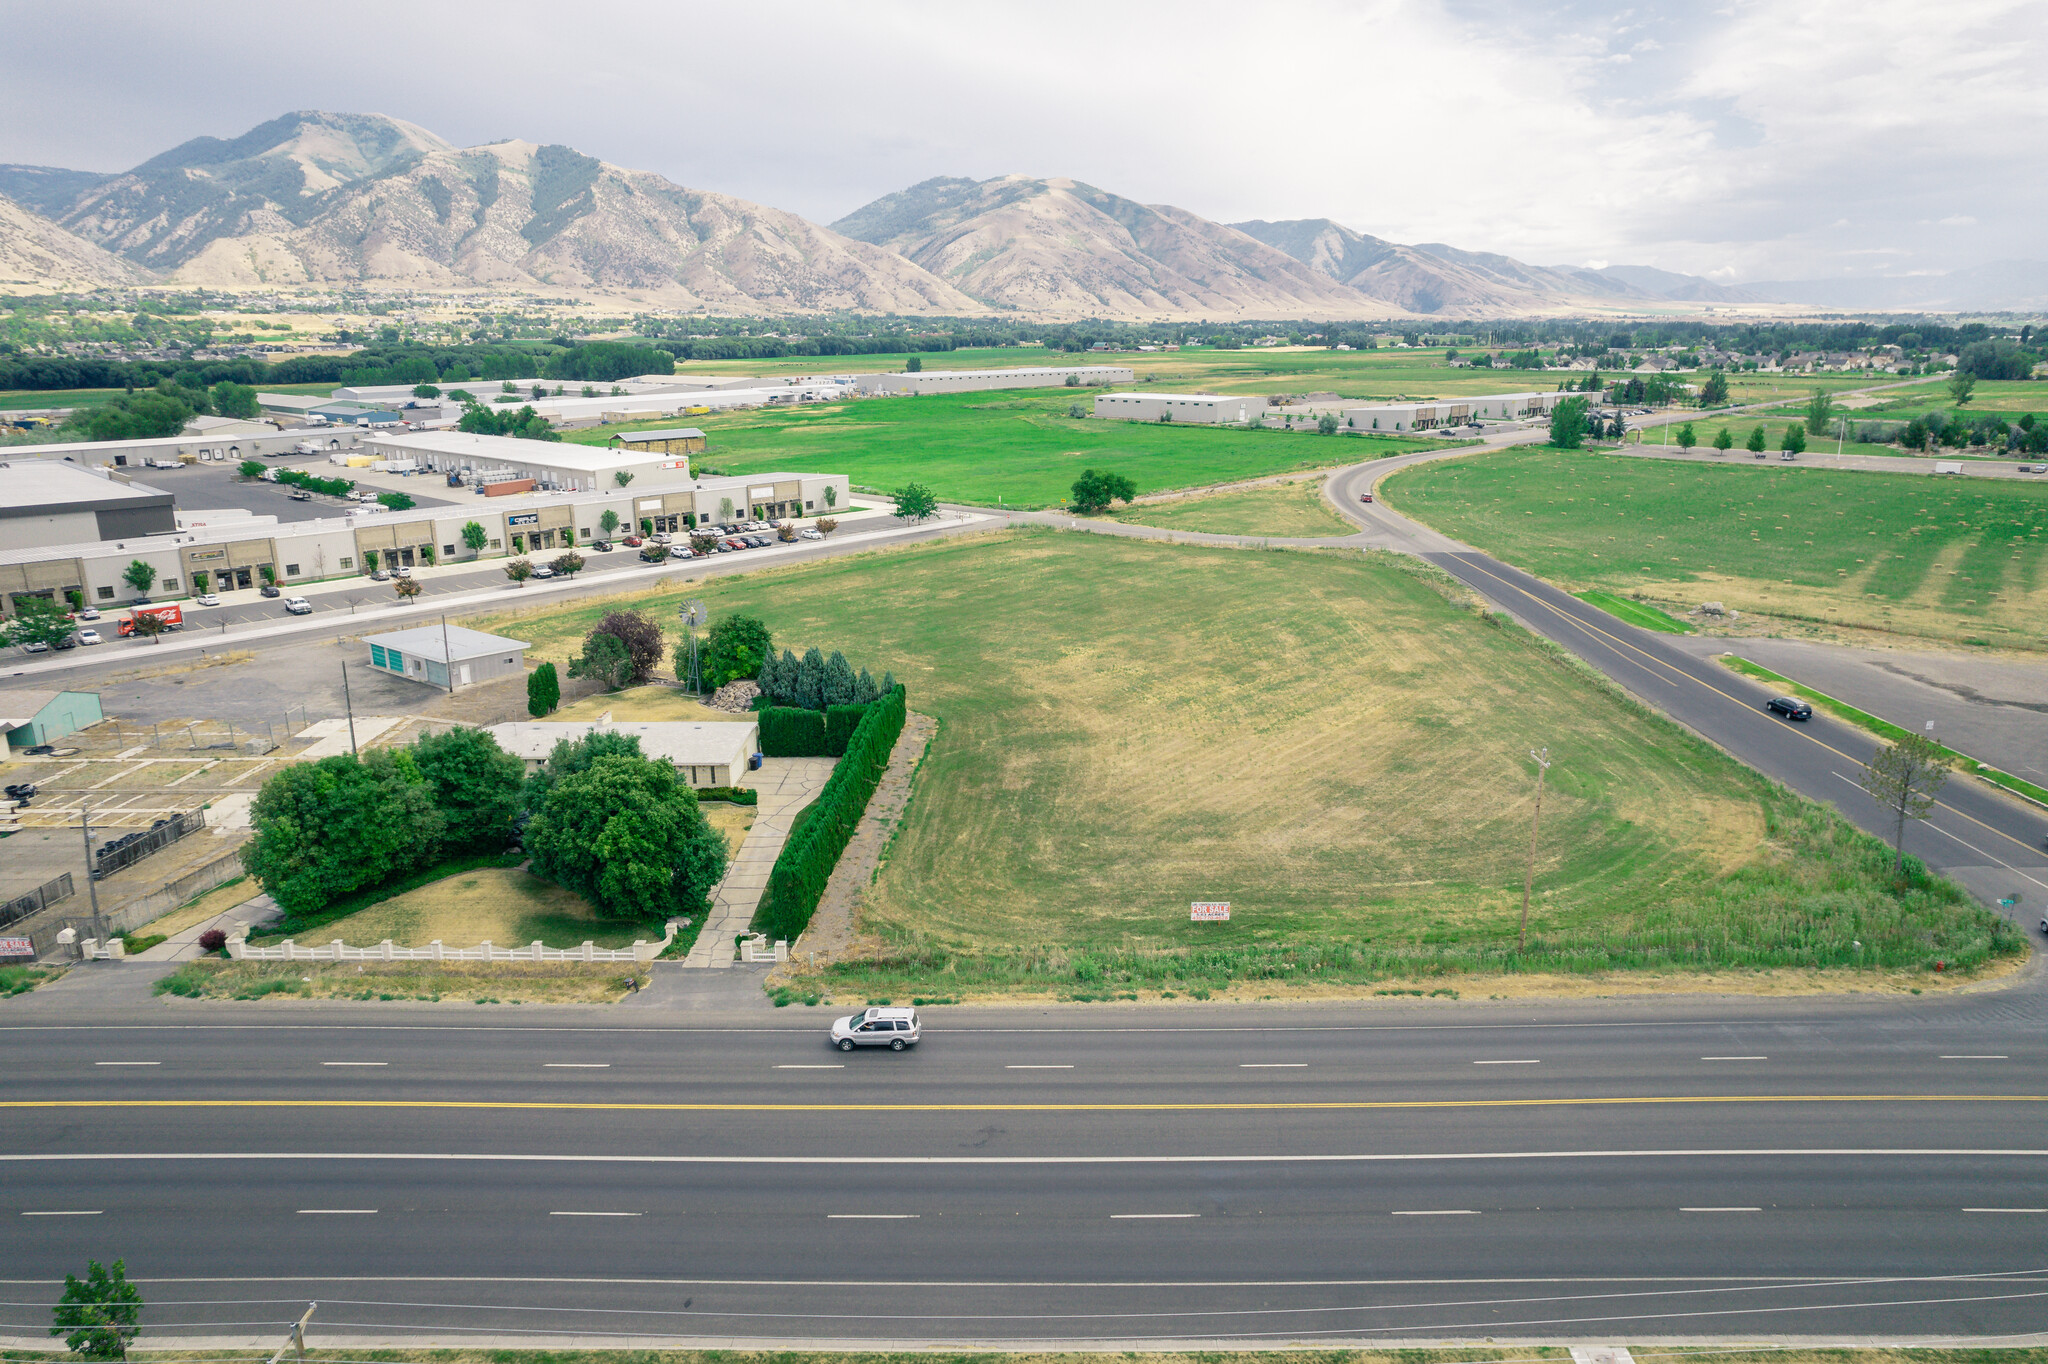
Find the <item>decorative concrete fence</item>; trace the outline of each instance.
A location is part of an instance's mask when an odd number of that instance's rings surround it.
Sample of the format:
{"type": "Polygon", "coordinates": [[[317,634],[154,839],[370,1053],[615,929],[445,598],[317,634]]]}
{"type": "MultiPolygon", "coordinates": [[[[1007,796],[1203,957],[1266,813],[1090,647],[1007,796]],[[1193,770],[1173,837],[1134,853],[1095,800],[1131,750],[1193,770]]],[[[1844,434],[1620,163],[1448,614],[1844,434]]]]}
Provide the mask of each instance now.
{"type": "Polygon", "coordinates": [[[352,947],[339,940],[320,946],[302,946],[291,940],[267,947],[251,947],[247,942],[247,929],[238,929],[226,944],[230,957],[237,960],[314,961],[397,961],[611,963],[652,961],[673,942],[678,930],[691,922],[688,918],[668,920],[664,938],[653,943],[637,939],[629,949],[598,949],[589,940],[575,948],[550,948],[537,941],[526,947],[500,947],[486,941],[473,948],[449,948],[437,940],[422,948],[396,946],[388,939],[369,947],[352,947]]]}
{"type": "Polygon", "coordinates": [[[764,935],[754,934],[740,940],[740,961],[748,963],[771,962],[782,962],[788,959],[788,940],[779,939],[770,947],[764,935]]]}

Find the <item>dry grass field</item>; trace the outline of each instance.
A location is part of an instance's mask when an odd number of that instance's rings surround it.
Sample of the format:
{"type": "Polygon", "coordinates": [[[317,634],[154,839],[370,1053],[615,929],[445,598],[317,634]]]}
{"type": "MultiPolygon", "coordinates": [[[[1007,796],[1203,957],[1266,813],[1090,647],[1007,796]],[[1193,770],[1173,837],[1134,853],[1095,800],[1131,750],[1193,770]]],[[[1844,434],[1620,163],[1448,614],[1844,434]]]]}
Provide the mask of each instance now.
{"type": "Polygon", "coordinates": [[[215,888],[135,930],[135,936],[141,937],[161,935],[166,937],[196,926],[263,893],[261,884],[251,877],[243,876],[215,888]]]}
{"type": "Polygon", "coordinates": [[[1322,498],[1320,477],[1122,507],[1108,517],[1120,522],[1193,532],[1290,537],[1325,537],[1350,535],[1358,529],[1335,513],[1322,498]]]}
{"type": "MultiPolygon", "coordinates": [[[[586,903],[575,894],[518,868],[478,868],[453,875],[325,924],[303,936],[321,944],[339,939],[351,946],[372,946],[388,938],[397,945],[421,947],[438,940],[450,947],[472,947],[485,940],[500,946],[523,946],[538,940],[552,947],[574,947],[587,940],[606,948],[624,948],[637,939],[661,934],[647,925],[600,920],[592,915],[586,903]]],[[[280,940],[285,935],[273,934],[251,938],[258,943],[280,940]]]]}
{"type": "Polygon", "coordinates": [[[192,998],[244,1000],[337,999],[497,1004],[538,1003],[613,1003],[649,980],[646,967],[632,964],[528,963],[350,963],[229,961],[206,959],[184,963],[154,984],[156,994],[192,998]]]}
{"type": "MultiPolygon", "coordinates": [[[[780,646],[843,648],[857,667],[894,670],[919,710],[942,721],[902,828],[867,898],[862,923],[879,960],[843,979],[877,989],[1086,989],[1140,978],[1192,989],[1257,977],[1352,982],[1439,971],[1750,970],[1848,967],[1858,938],[1868,967],[1915,971],[1937,954],[1974,966],[1992,954],[1990,920],[1942,882],[1894,896],[1881,882],[1886,859],[1871,841],[1607,689],[1538,640],[1468,606],[1448,580],[1404,558],[1331,551],[1242,552],[1040,531],[969,537],[698,584],[715,615],[744,609],[768,620],[780,646]],[[1527,750],[1541,743],[1552,751],[1528,955],[1513,952],[1534,777],[1527,750]],[[1230,900],[1229,923],[1189,923],[1192,900],[1230,900]]],[[[584,605],[518,623],[543,655],[569,645],[604,606],[584,605]]],[[[665,620],[672,590],[645,599],[665,620]]]]}

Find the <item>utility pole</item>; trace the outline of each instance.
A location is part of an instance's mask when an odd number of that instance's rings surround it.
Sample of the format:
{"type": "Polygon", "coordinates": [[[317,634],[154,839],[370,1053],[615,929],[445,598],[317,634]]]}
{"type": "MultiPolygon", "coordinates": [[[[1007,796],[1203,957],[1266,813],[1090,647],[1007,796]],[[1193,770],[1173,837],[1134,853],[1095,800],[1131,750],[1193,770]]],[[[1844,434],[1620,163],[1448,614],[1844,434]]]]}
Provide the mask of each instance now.
{"type": "Polygon", "coordinates": [[[441,621],[444,649],[444,666],[446,670],[448,694],[453,696],[455,688],[455,666],[449,641],[448,628],[445,613],[442,613],[441,621]]]}
{"type": "Polygon", "coordinates": [[[104,945],[105,937],[105,926],[97,895],[96,879],[89,824],[89,799],[81,799],[81,827],[84,844],[87,877],[91,902],[95,939],[104,945]]]}
{"type": "Polygon", "coordinates": [[[1518,952],[1526,951],[1526,932],[1533,877],[1533,871],[1545,776],[1550,763],[1546,747],[1530,751],[1539,768],[1528,861],[1525,872],[1525,885],[1522,899],[1520,931],[1518,941],[1518,952]]]}
{"type": "Polygon", "coordinates": [[[288,1350],[294,1352],[297,1360],[302,1361],[306,1360],[305,1337],[305,1329],[317,1306],[316,1302],[310,1304],[300,1319],[292,1326],[289,1341],[273,1354],[267,1364],[280,1364],[288,1350]]]}
{"type": "Polygon", "coordinates": [[[353,723],[352,701],[345,661],[341,666],[344,685],[345,707],[347,715],[352,754],[357,753],[357,747],[356,734],[353,723]]]}

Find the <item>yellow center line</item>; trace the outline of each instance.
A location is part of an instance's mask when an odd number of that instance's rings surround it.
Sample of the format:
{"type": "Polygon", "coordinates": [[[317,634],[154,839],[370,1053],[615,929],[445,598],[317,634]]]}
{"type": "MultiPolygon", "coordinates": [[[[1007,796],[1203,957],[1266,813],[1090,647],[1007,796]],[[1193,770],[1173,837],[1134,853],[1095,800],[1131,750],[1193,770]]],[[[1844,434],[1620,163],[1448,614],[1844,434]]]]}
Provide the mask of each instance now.
{"type": "Polygon", "coordinates": [[[1106,1112],[1331,1111],[1714,1104],[1868,1103],[2048,1103],[2048,1094],[1798,1094],[1778,1095],[1637,1096],[1353,1101],[1024,1103],[757,1103],[741,1102],[659,1103],[396,1099],[88,1099],[0,1100],[3,1109],[138,1108],[358,1108],[553,1111],[699,1112],[1106,1112]]]}

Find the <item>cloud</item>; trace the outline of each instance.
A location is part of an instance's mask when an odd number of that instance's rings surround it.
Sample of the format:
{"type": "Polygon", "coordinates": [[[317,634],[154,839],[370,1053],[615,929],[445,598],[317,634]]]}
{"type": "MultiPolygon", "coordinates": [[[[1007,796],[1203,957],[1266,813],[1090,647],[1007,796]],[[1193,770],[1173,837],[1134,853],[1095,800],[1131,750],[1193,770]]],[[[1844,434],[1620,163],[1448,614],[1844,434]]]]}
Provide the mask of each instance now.
{"type": "Polygon", "coordinates": [[[413,32],[432,63],[277,61],[332,41],[321,11],[252,0],[214,0],[202,26],[175,8],[77,0],[10,10],[11,78],[0,89],[0,159],[121,170],[197,134],[230,137],[287,109],[324,108],[387,112],[465,144],[509,136],[574,145],[594,156],[830,221],[875,197],[935,175],[1068,175],[1145,202],[1174,204],[1215,219],[1330,217],[1381,236],[1498,251],[1537,261],[1593,258],[1763,278],[1829,272],[1851,252],[1895,247],[1934,267],[2044,254],[2031,228],[2048,206],[2040,128],[2048,117],[2048,6],[2033,0],[1947,0],[1938,25],[1906,0],[1738,0],[1717,11],[1572,0],[1273,0],[1255,22],[1225,0],[1047,0],[1028,9],[925,0],[873,0],[856,7],[616,3],[575,22],[539,0],[442,0],[423,29],[416,4],[361,0],[348,11],[356,32],[413,32]],[[77,71],[92,71],[92,118],[81,117],[77,71]],[[192,70],[234,71],[233,80],[190,80],[192,70]]]}
{"type": "Polygon", "coordinates": [[[1978,219],[1970,215],[1953,215],[1937,220],[1937,226],[1953,228],[1972,227],[1978,225],[1978,219]]]}

